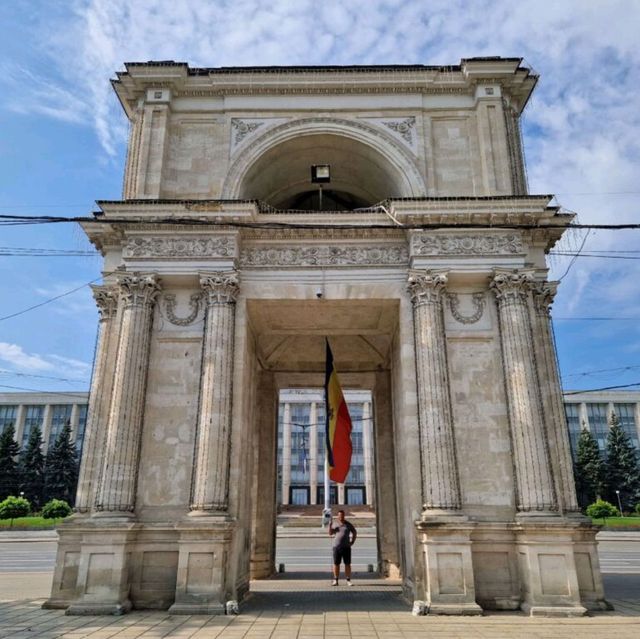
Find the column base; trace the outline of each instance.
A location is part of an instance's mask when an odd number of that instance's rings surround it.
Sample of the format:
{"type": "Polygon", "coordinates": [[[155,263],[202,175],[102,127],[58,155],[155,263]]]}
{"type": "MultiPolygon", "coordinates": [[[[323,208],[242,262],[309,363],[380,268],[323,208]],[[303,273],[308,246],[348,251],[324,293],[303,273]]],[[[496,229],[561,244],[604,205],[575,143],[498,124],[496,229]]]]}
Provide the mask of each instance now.
{"type": "Polygon", "coordinates": [[[120,603],[86,602],[82,602],[71,604],[66,610],[65,615],[76,616],[87,616],[110,615],[117,616],[122,615],[128,612],[132,609],[132,604],[128,599],[120,603]]]}
{"type": "Polygon", "coordinates": [[[483,615],[483,610],[479,605],[474,603],[460,604],[453,604],[431,603],[425,610],[425,614],[430,615],[443,615],[466,616],[483,615]]]}
{"type": "Polygon", "coordinates": [[[559,618],[574,617],[581,617],[587,615],[587,609],[581,606],[532,606],[524,602],[521,606],[521,610],[532,617],[555,617],[559,618]]]}
{"type": "Polygon", "coordinates": [[[174,615],[226,615],[226,606],[219,602],[204,602],[202,603],[175,603],[168,609],[168,613],[174,615]]]}

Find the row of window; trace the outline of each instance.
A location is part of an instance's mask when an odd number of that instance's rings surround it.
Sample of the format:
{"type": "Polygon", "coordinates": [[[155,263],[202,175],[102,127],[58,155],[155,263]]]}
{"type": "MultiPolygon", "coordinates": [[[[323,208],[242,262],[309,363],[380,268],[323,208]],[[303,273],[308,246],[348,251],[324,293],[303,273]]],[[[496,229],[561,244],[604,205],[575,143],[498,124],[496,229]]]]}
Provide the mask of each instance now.
{"type": "MultiPolygon", "coordinates": [[[[50,449],[66,423],[70,421],[73,408],[71,404],[50,405],[51,416],[47,447],[50,449]]],[[[25,405],[24,426],[20,446],[25,447],[34,428],[39,427],[42,433],[44,427],[45,405],[25,405]]],[[[18,414],[18,405],[0,405],[0,433],[11,424],[15,427],[18,414]]],[[[88,408],[86,404],[78,404],[78,421],[75,433],[76,437],[75,441],[78,452],[82,449],[88,408]]]]}
{"type": "MultiPolygon", "coordinates": [[[[361,484],[360,486],[345,486],[345,504],[350,505],[361,505],[366,504],[366,488],[361,484]]],[[[307,486],[300,486],[292,485],[290,488],[289,503],[293,505],[307,505],[311,503],[310,498],[310,488],[307,486]]],[[[330,488],[330,505],[335,505],[339,504],[337,487],[333,484],[330,488]]],[[[318,486],[316,494],[316,504],[324,504],[324,486],[318,486]]]]}

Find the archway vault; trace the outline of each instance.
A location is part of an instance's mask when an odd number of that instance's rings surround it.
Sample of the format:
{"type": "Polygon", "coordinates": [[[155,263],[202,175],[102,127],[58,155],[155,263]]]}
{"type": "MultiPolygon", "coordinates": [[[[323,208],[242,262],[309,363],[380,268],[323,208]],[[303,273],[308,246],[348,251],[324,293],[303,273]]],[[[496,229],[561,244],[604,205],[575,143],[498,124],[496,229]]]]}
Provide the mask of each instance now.
{"type": "Polygon", "coordinates": [[[367,206],[390,197],[424,197],[427,191],[424,179],[411,152],[385,132],[363,121],[324,117],[293,120],[269,129],[242,150],[232,165],[222,190],[222,197],[230,199],[261,199],[278,208],[289,208],[305,194],[315,188],[310,184],[309,169],[312,164],[330,164],[332,168],[331,190],[338,194],[338,198],[352,205],[367,206]]]}

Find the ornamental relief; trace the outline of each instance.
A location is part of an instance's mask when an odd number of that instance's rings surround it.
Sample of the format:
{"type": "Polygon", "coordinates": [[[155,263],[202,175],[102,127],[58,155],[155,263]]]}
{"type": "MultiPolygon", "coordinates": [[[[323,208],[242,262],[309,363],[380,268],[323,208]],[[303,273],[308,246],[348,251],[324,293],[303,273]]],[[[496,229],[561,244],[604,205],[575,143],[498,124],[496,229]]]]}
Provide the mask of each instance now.
{"type": "Polygon", "coordinates": [[[235,253],[235,239],[230,237],[196,238],[176,238],[164,236],[153,236],[149,237],[137,237],[129,238],[123,250],[123,258],[172,258],[177,259],[200,258],[218,258],[233,257],[235,253]]]}
{"type": "Polygon", "coordinates": [[[466,314],[461,311],[461,302],[459,294],[455,293],[447,293],[446,298],[452,315],[457,322],[466,325],[475,324],[482,318],[484,310],[486,297],[484,293],[479,292],[471,294],[471,302],[473,309],[472,314],[466,314]]]}
{"type": "Polygon", "coordinates": [[[357,246],[273,246],[265,246],[251,247],[242,251],[240,258],[240,265],[246,267],[279,267],[290,266],[294,267],[317,266],[357,266],[361,265],[376,266],[404,266],[408,264],[408,251],[405,245],[357,246]]]}
{"type": "Polygon", "coordinates": [[[175,314],[177,303],[175,294],[165,294],[163,299],[164,303],[164,311],[167,318],[172,324],[179,326],[187,326],[194,322],[197,317],[200,310],[200,304],[203,294],[201,293],[195,293],[190,296],[189,305],[191,312],[188,316],[183,317],[179,317],[175,314]]]}
{"type": "Polygon", "coordinates": [[[510,255],[522,253],[524,249],[521,236],[517,234],[499,234],[475,236],[463,234],[455,235],[415,234],[411,240],[411,247],[412,255],[419,256],[460,255],[510,255]]]}

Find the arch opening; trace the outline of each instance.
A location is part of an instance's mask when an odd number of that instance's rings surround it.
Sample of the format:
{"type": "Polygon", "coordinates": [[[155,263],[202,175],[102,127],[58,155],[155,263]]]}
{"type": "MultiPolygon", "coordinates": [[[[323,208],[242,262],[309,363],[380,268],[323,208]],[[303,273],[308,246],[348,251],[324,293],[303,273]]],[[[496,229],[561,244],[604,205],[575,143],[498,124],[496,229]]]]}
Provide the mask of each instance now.
{"type": "Polygon", "coordinates": [[[401,171],[378,150],[365,143],[350,137],[333,133],[321,132],[302,134],[279,143],[265,151],[248,169],[241,183],[239,196],[244,199],[259,199],[278,209],[317,210],[349,210],[370,206],[388,198],[412,195],[410,187],[401,171]],[[311,182],[310,167],[315,164],[329,164],[331,168],[331,182],[323,185],[321,205],[318,185],[311,182]]]}

